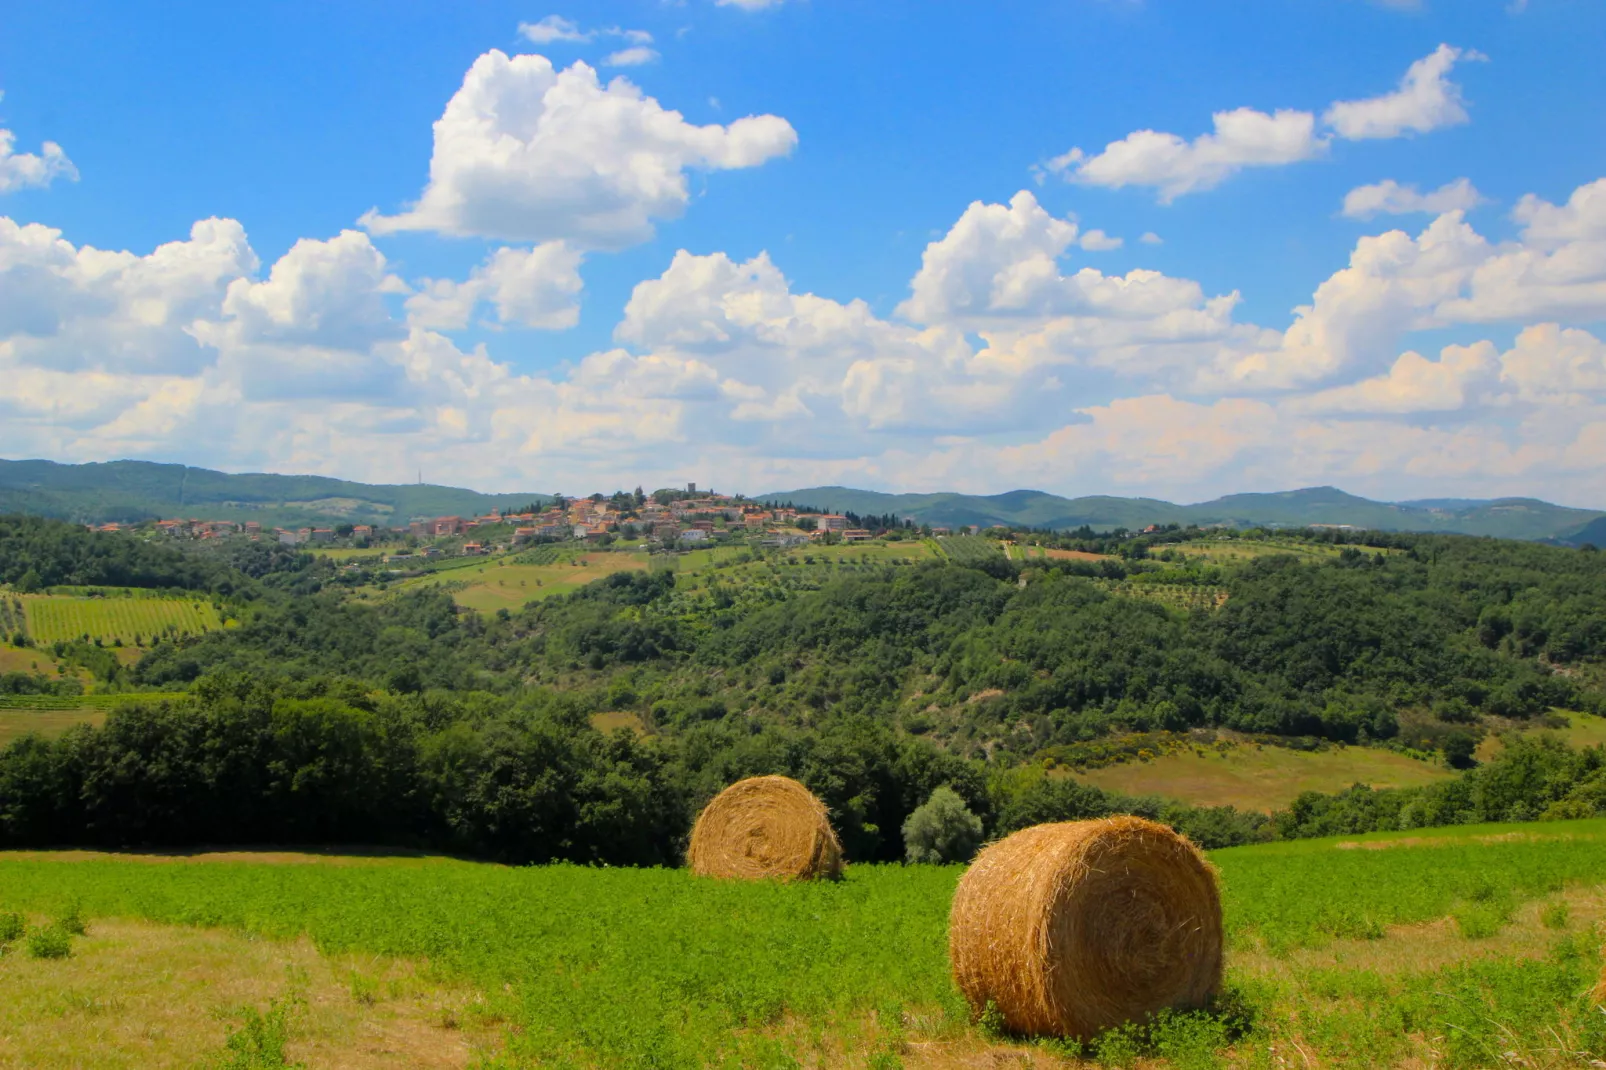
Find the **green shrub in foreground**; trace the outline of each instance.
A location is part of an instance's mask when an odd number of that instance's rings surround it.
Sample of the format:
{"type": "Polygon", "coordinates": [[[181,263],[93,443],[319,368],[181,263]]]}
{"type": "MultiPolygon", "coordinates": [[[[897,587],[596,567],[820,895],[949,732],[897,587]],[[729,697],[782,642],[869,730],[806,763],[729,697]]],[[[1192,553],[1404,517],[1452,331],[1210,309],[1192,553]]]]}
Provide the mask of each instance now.
{"type": "Polygon", "coordinates": [[[68,958],[71,954],[72,934],[56,925],[52,925],[33,929],[27,935],[26,945],[29,958],[51,960],[68,958]]]}

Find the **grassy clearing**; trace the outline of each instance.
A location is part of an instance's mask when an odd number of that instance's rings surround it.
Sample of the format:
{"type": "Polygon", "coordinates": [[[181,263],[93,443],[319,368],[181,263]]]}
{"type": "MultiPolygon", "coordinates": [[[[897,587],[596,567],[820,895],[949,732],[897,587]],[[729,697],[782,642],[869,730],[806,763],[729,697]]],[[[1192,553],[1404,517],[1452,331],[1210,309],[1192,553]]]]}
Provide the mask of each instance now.
{"type": "Polygon", "coordinates": [[[491,558],[466,566],[407,581],[395,589],[412,589],[449,583],[454,585],[453,598],[459,605],[483,612],[494,612],[499,609],[516,609],[528,602],[573,591],[586,584],[616,572],[647,567],[647,554],[598,551],[576,554],[548,564],[514,564],[507,558],[491,558]]]}
{"type": "Polygon", "coordinates": [[[1199,540],[1168,545],[1163,548],[1172,550],[1187,558],[1225,564],[1242,562],[1265,556],[1282,554],[1314,559],[1321,559],[1337,556],[1339,550],[1333,547],[1282,540],[1231,540],[1199,540]]]}
{"type": "Polygon", "coordinates": [[[49,737],[57,736],[80,724],[98,726],[104,723],[108,711],[117,704],[130,701],[158,701],[179,697],[171,693],[63,696],[0,695],[0,749],[19,737],[33,733],[49,737]]]}
{"type": "Polygon", "coordinates": [[[495,1028],[478,1012],[484,1004],[470,989],[434,978],[414,964],[371,955],[324,957],[307,940],[267,941],[238,932],[165,926],[130,920],[96,920],[85,936],[73,940],[70,957],[50,962],[12,954],[0,960],[0,1038],[0,1065],[47,1068],[108,1067],[195,1067],[199,1056],[220,1056],[231,1033],[245,1035],[248,1016],[283,1006],[289,1035],[284,1053],[289,1061],[312,1066],[453,1068],[469,1066],[475,1057],[497,1041],[495,1028]]]}
{"type": "MultiPolygon", "coordinates": [[[[91,856],[0,855],[0,908],[48,914],[76,901],[90,918],[125,917],[249,933],[283,942],[305,936],[331,962],[363,955],[430,963],[430,977],[486,994],[481,1019],[506,1018],[507,1064],[554,1066],[853,1066],[1064,1065],[1062,1048],[995,1041],[973,1028],[948,979],[944,923],[959,867],[857,866],[836,886],[735,885],[698,880],[682,871],[499,867],[434,859],[346,859],[277,866],[230,860],[178,866],[91,856]]],[[[1503,1065],[1500,1052],[1517,1050],[1530,1066],[1585,1064],[1606,1049],[1606,1035],[1583,995],[1599,965],[1596,925],[1606,907],[1606,820],[1526,826],[1495,826],[1270,845],[1217,852],[1229,933],[1229,983],[1254,1010],[1256,1027],[1230,1044],[1218,1020],[1195,1021],[1165,1040],[1174,1067],[1218,1066],[1218,1048],[1232,1064],[1250,1066],[1503,1065]],[[1275,1055],[1302,1050],[1308,1058],[1280,1064],[1275,1055]]],[[[1122,1066],[1120,1037],[1105,1044],[1106,1061],[1122,1066]]],[[[267,961],[251,975],[283,978],[283,969],[267,961]]],[[[285,989],[269,987],[238,1003],[270,998],[285,989]]]]}
{"type": "Polygon", "coordinates": [[[0,750],[16,739],[29,734],[37,734],[49,737],[59,736],[74,726],[85,724],[98,727],[105,722],[106,710],[92,708],[65,710],[25,710],[0,708],[0,750]]]}
{"type": "Polygon", "coordinates": [[[56,676],[60,672],[57,661],[46,652],[33,647],[18,647],[0,644],[0,673],[13,672],[43,673],[56,676]]]}
{"type": "Polygon", "coordinates": [[[1070,560],[1087,561],[1098,561],[1115,560],[1113,556],[1082,551],[1021,545],[1013,547],[1014,559],[1030,562],[1035,560],[1040,561],[1070,560]]]}
{"type": "Polygon", "coordinates": [[[340,562],[358,561],[370,564],[377,564],[388,554],[396,551],[386,548],[364,548],[347,547],[343,548],[318,548],[307,551],[318,557],[340,562]]]}
{"type": "MultiPolygon", "coordinates": [[[[1553,710],[1555,715],[1565,718],[1568,723],[1564,728],[1536,728],[1524,730],[1524,736],[1545,736],[1558,738],[1571,746],[1579,748],[1606,745],[1606,718],[1580,712],[1553,710]]],[[[1475,755],[1481,761],[1491,760],[1504,750],[1504,745],[1499,735],[1490,735],[1481,740],[1475,755]]]]}
{"type": "Polygon", "coordinates": [[[35,642],[44,644],[88,638],[134,646],[144,645],[161,636],[193,635],[219,628],[223,623],[212,603],[182,598],[128,597],[94,598],[50,595],[22,596],[29,634],[35,642]]]}
{"type": "Polygon", "coordinates": [[[1221,750],[1206,748],[1179,751],[1147,761],[1125,763],[1075,774],[1077,778],[1101,788],[1137,795],[1157,794],[1198,805],[1227,805],[1266,812],[1285,807],[1303,791],[1333,792],[1361,782],[1380,788],[1418,786],[1455,775],[1447,768],[1388,751],[1365,747],[1346,747],[1308,753],[1275,746],[1240,745],[1221,750]]]}
{"type": "Polygon", "coordinates": [[[1228,597],[1228,589],[1222,586],[1124,581],[1095,580],[1094,582],[1112,594],[1119,596],[1154,601],[1178,610],[1217,610],[1226,604],[1228,597]]]}

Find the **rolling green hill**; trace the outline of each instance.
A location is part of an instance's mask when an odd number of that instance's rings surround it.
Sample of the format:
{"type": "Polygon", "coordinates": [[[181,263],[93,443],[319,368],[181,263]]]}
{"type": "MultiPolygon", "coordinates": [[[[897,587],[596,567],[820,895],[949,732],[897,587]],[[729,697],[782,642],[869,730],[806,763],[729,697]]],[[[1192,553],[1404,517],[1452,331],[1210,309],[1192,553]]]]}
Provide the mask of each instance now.
{"type": "Polygon", "coordinates": [[[1001,524],[1067,529],[1086,525],[1098,530],[1172,523],[1239,526],[1345,525],[1381,530],[1441,532],[1523,539],[1567,538],[1603,516],[1602,512],[1564,507],[1532,499],[1446,500],[1392,503],[1371,501],[1328,486],[1276,493],[1237,494],[1193,505],[1181,505],[1155,499],[1093,496],[1068,499],[1038,491],[1018,490],[988,497],[952,493],[890,494],[839,487],[817,487],[759,495],[757,499],[867,514],[893,513],[936,525],[1001,524]]]}
{"type": "Polygon", "coordinates": [[[41,460],[0,461],[0,513],[26,513],[84,522],[134,521],[181,516],[292,525],[321,521],[368,523],[405,523],[410,517],[484,513],[494,507],[517,507],[547,497],[531,493],[489,495],[463,489],[429,485],[370,485],[326,477],[265,474],[232,474],[174,464],[128,461],[74,465],[41,460]]]}
{"type": "MultiPolygon", "coordinates": [[[[1440,532],[1567,542],[1606,542],[1606,512],[1569,508],[1525,497],[1489,500],[1439,499],[1393,503],[1372,501],[1327,486],[1275,493],[1238,494],[1188,506],[1150,498],[1091,496],[1069,499],[1039,491],[1019,490],[987,496],[952,493],[894,494],[832,486],[759,494],[756,499],[862,514],[897,514],[940,526],[1003,524],[1058,529],[1140,529],[1150,524],[1257,526],[1347,525],[1382,530],[1440,532]]],[[[320,476],[227,473],[181,465],[128,461],[71,465],[42,460],[0,461],[0,513],[26,513],[83,522],[131,521],[184,516],[292,525],[316,522],[404,523],[412,517],[475,514],[546,499],[536,493],[487,494],[439,485],[373,485],[320,476]]]]}
{"type": "Polygon", "coordinates": [[[1578,546],[1586,544],[1594,545],[1598,548],[1606,545],[1606,517],[1597,517],[1577,530],[1561,537],[1557,540],[1567,544],[1578,546]]]}

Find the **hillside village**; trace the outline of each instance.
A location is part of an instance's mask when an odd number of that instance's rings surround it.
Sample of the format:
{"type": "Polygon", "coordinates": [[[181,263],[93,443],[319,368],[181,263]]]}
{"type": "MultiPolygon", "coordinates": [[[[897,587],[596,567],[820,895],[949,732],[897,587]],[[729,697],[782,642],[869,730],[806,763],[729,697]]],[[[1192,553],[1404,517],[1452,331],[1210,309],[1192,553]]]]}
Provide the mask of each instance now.
{"type": "Polygon", "coordinates": [[[687,548],[736,539],[778,549],[817,543],[834,544],[979,532],[981,528],[920,525],[910,518],[833,513],[809,506],[755,501],[742,496],[699,491],[693,482],[683,490],[634,491],[569,499],[561,496],[517,510],[492,510],[480,516],[413,517],[405,525],[339,524],[270,529],[255,521],[164,519],[139,524],[115,523],[85,525],[89,530],[101,532],[147,532],[178,539],[205,540],[240,537],[292,546],[396,547],[386,560],[402,564],[419,557],[470,556],[511,550],[535,544],[572,541],[604,546],[623,541],[663,549],[687,548]]]}

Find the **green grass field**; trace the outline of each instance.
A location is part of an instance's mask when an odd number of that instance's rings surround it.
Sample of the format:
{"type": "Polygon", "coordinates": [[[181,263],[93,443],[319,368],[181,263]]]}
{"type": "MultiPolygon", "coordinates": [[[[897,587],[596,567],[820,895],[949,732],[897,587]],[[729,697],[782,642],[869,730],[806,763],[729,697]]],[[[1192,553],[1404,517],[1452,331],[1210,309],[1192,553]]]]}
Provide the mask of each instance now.
{"type": "Polygon", "coordinates": [[[172,693],[141,693],[131,694],[65,696],[0,695],[0,748],[25,735],[33,733],[48,737],[54,737],[79,724],[99,725],[104,723],[107,713],[118,704],[134,701],[159,701],[181,697],[172,693]]]}
{"type": "Polygon", "coordinates": [[[222,627],[222,621],[212,604],[194,599],[135,596],[98,598],[54,595],[22,596],[29,636],[37,643],[48,644],[87,637],[108,642],[120,641],[126,645],[146,645],[161,635],[193,635],[222,627]]]}
{"type": "Polygon", "coordinates": [[[1311,752],[1250,744],[1221,749],[1181,750],[1146,761],[1122,763],[1075,774],[1078,779],[1104,789],[1136,795],[1161,795],[1197,805],[1227,805],[1266,812],[1285,807],[1304,791],[1336,792],[1361,782],[1378,788],[1417,786],[1456,775],[1443,765],[1376,748],[1348,747],[1311,752]]]}
{"type": "Polygon", "coordinates": [[[452,597],[459,605],[482,612],[494,612],[499,609],[515,610],[528,602],[570,592],[615,572],[647,567],[647,555],[642,553],[596,551],[567,554],[547,564],[521,564],[508,557],[486,558],[410,580],[391,589],[402,590],[452,584],[452,597]]]}
{"type": "MultiPolygon", "coordinates": [[[[734,884],[695,879],[684,871],[492,866],[438,859],[285,857],[152,864],[150,857],[0,853],[0,910],[20,910],[41,919],[76,906],[89,919],[115,918],[240,931],[276,942],[308,937],[323,956],[429,964],[423,976],[474,987],[483,1003],[480,1018],[504,1027],[497,1066],[704,1067],[1064,1065],[1065,1047],[991,1037],[975,1026],[948,978],[945,929],[948,904],[962,867],[850,866],[844,882],[822,885],[734,884]]],[[[1599,966],[1597,925],[1606,915],[1606,820],[1584,822],[1475,827],[1238,848],[1212,854],[1221,876],[1229,944],[1228,986],[1238,1019],[1202,1016],[1173,1023],[1150,1039],[1169,1066],[1582,1066],[1606,1052],[1606,1019],[1585,996],[1599,966]],[[1303,1061],[1278,1062],[1278,1052],[1303,1052],[1303,1061]]],[[[116,996],[97,991],[90,938],[76,972],[57,984],[96,1001],[116,996]]],[[[0,957],[0,982],[31,992],[48,978],[14,956],[0,957]]],[[[1107,1065],[1134,1065],[1133,1037],[1117,1035],[1097,1048],[1107,1065]]],[[[182,961],[168,962],[172,983],[189,976],[182,961]]],[[[293,971],[277,987],[286,996],[300,983],[293,971]]]]}

